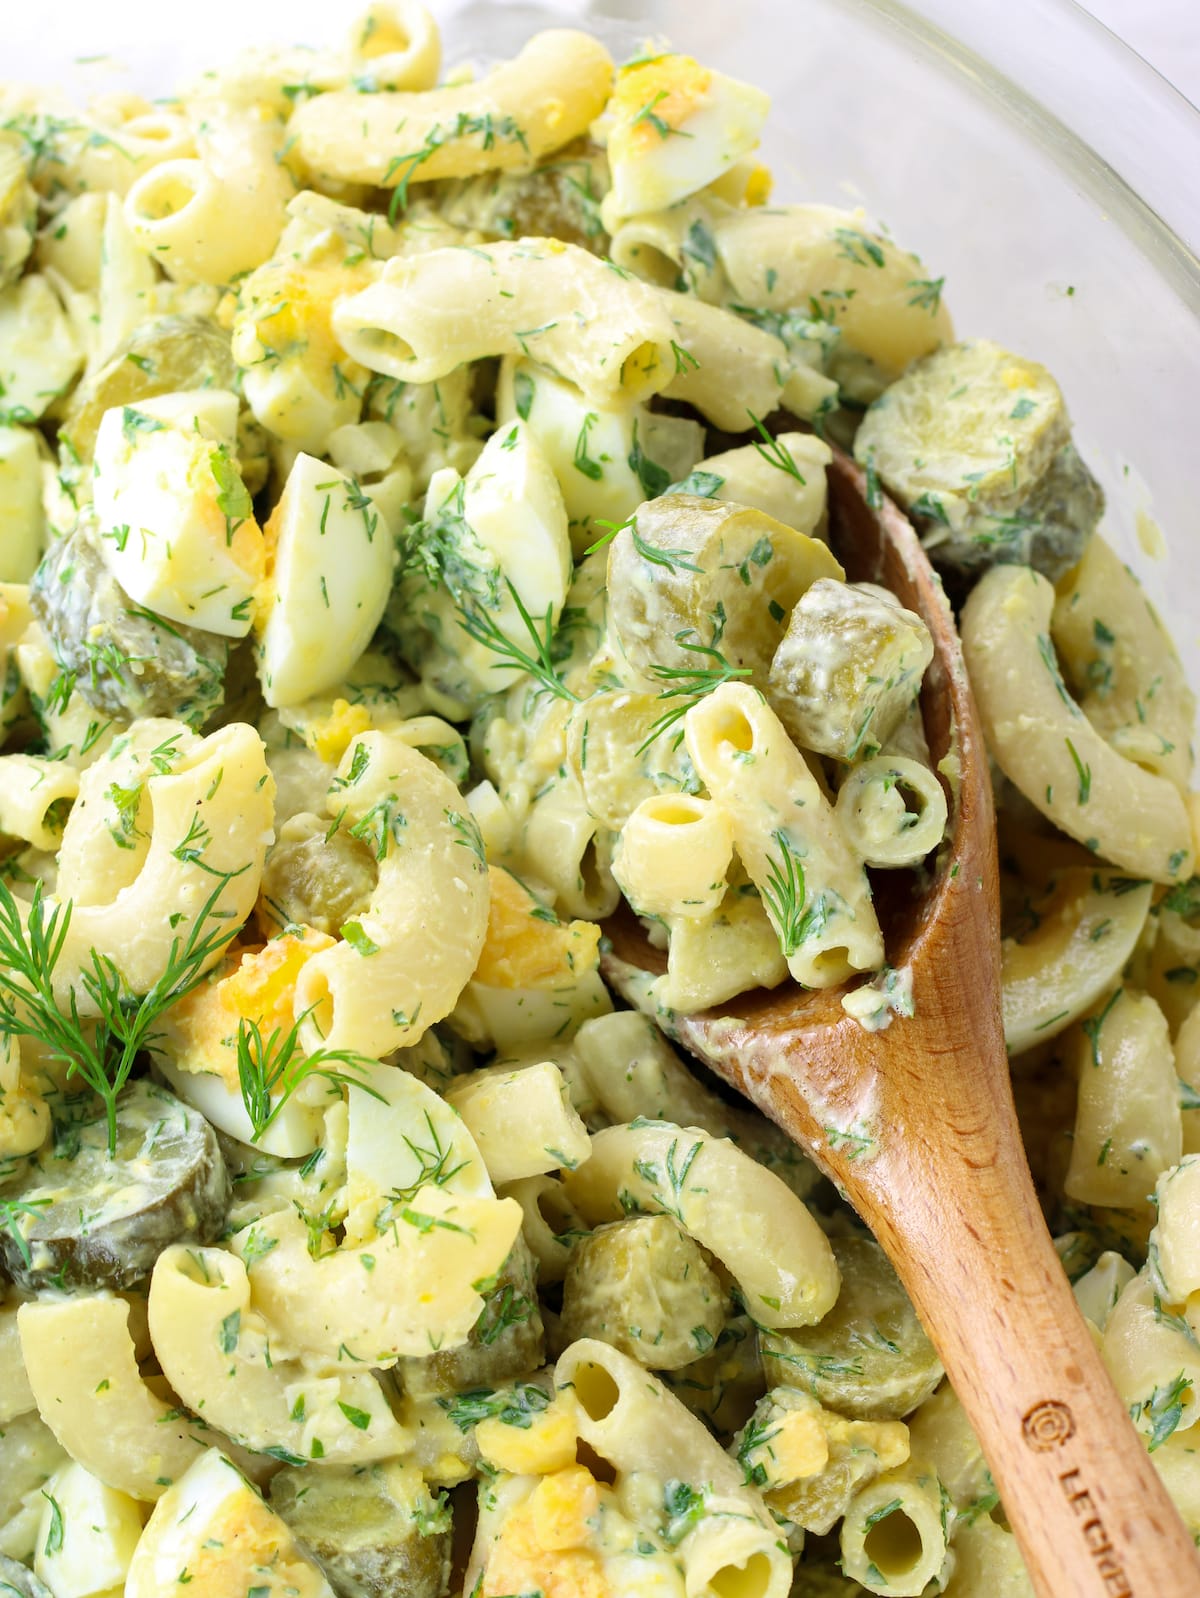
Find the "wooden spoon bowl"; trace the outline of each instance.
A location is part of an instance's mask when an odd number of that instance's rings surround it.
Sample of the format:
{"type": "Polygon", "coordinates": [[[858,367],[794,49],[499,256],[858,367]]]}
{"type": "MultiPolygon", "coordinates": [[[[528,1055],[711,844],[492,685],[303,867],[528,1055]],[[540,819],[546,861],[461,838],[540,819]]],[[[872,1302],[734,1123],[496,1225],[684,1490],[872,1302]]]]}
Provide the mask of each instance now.
{"type": "MultiPolygon", "coordinates": [[[[909,522],[889,501],[872,510],[861,470],[838,453],[828,473],[833,542],[851,580],[880,582],[926,621],[936,646],[921,698],[927,737],[949,787],[952,836],[924,893],[885,907],[888,961],[911,974],[914,1014],[870,1033],[841,1009],[842,988],[810,992],[793,985],[744,995],[717,1011],[655,1017],[673,1037],[786,1130],[840,1187],[881,1243],[901,1277],[977,1432],[1039,1598],[1187,1598],[1200,1593],[1200,1565],[1191,1542],[1109,1379],[1050,1241],[1033,1188],[1012,1099],[1001,1017],[999,898],[994,815],[986,753],[949,605],[909,522]]],[[[611,922],[604,974],[632,1001],[665,962],[628,914],[611,922]]]]}

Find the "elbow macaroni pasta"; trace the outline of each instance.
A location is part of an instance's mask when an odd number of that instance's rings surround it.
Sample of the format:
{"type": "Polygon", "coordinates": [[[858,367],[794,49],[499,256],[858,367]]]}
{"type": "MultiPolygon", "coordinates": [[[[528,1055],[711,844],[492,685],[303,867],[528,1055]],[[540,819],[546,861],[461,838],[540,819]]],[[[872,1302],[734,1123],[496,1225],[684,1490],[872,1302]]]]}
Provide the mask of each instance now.
{"type": "Polygon", "coordinates": [[[60,1598],[155,1598],[168,1588],[310,1597],[385,1586],[422,1598],[786,1597],[794,1588],[1026,1598],[1030,1588],[976,1438],[884,1253],[779,1129],[708,1087],[667,1039],[680,1016],[790,981],[823,989],[865,975],[842,1009],[861,1026],[905,1026],[920,993],[910,970],[890,968],[874,896],[883,871],[936,872],[957,775],[925,742],[927,626],[838,560],[844,519],[826,470],[857,435],[870,501],[917,469],[943,490],[904,502],[940,562],[967,542],[964,644],[996,767],[1004,906],[1004,1023],[1029,1150],[1074,1288],[1124,1399],[1187,1523],[1200,1532],[1200,1474],[1191,1462],[1200,1324],[1200,912],[1190,693],[1170,638],[1094,522],[1099,499],[1048,373],[981,340],[956,346],[941,279],[857,212],[768,202],[772,175],[755,160],[767,97],[665,45],[619,67],[587,33],[552,29],[488,69],[443,68],[439,28],[417,0],[374,0],[332,48],[239,54],[168,102],[114,93],[80,114],[31,90],[0,94],[0,1274],[0,1584],[14,1559],[60,1598]],[[624,973],[605,934],[612,915],[640,917],[656,969],[624,973]],[[963,359],[982,379],[940,396],[936,371],[963,359]],[[983,393],[1001,392],[1003,459],[983,393]]]}

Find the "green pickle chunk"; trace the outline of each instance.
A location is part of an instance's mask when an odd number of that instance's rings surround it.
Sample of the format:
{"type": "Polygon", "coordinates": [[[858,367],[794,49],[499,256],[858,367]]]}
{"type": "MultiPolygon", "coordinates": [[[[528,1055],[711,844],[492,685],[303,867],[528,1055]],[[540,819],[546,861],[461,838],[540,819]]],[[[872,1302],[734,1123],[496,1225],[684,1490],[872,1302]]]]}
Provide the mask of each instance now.
{"type": "Polygon", "coordinates": [[[545,1355],[543,1322],[537,1294],[537,1269],[535,1259],[521,1234],[489,1290],[481,1284],[485,1305],[465,1344],[418,1358],[403,1358],[396,1369],[406,1391],[415,1395],[442,1394],[495,1385],[531,1373],[543,1364],[545,1355]]]}
{"type": "Polygon", "coordinates": [[[451,1511],[440,1495],[432,1496],[416,1467],[391,1461],[362,1466],[324,1466],[320,1469],[286,1468],[271,1479],[269,1503],[311,1551],[339,1598],[439,1598],[448,1591],[450,1573],[451,1511]]]}
{"type": "Polygon", "coordinates": [[[767,691],[770,702],[799,746],[849,763],[876,755],[917,696],[923,675],[933,656],[933,643],[923,620],[878,588],[821,579],[813,584],[797,603],[771,665],[767,691]]]}
{"type": "Polygon", "coordinates": [[[694,1362],[712,1350],[730,1313],[729,1299],[700,1247],[672,1219],[664,1215],[631,1217],[602,1227],[574,1244],[564,1283],[562,1330],[569,1342],[586,1337],[599,1338],[652,1370],[675,1370],[694,1362]]]}
{"type": "Polygon", "coordinates": [[[94,530],[84,518],[72,533],[51,547],[33,577],[30,594],[33,610],[46,632],[51,651],[73,687],[97,710],[119,718],[158,717],[179,718],[198,730],[222,703],[228,651],[226,640],[208,632],[165,620],[133,602],[108,570],[95,541],[94,530]]]}
{"type": "Polygon", "coordinates": [[[135,406],[141,401],[164,394],[199,389],[233,389],[237,371],[231,352],[229,336],[207,318],[195,316],[167,316],[139,325],[90,376],[84,377],[69,401],[61,430],[82,465],[91,463],[97,434],[105,410],[119,406],[135,406]]]}
{"type": "Polygon", "coordinates": [[[872,405],[859,428],[854,447],[855,456],[909,512],[936,564],[959,573],[977,573],[996,563],[1031,564],[1053,580],[1076,563],[1104,508],[1103,492],[1071,443],[1070,422],[1060,389],[1047,369],[983,339],[945,347],[915,364],[872,405]]]}
{"type": "Polygon", "coordinates": [[[880,1246],[869,1238],[831,1238],[842,1280],[841,1292],[832,1310],[816,1326],[785,1331],[760,1331],[760,1352],[768,1384],[794,1387],[812,1395],[822,1405],[848,1417],[866,1419],[903,1419],[934,1391],[944,1371],[905,1291],[880,1246]]]}
{"type": "Polygon", "coordinates": [[[713,671],[764,680],[792,607],[811,584],[819,578],[842,578],[842,570],[827,546],[754,509],[688,494],[668,494],[644,504],[610,545],[608,572],[610,622],[627,661],[646,681],[664,689],[688,691],[694,677],[708,685],[713,671]]]}
{"type": "Polygon", "coordinates": [[[50,1590],[28,1567],[0,1553],[0,1598],[11,1598],[12,1594],[19,1598],[52,1598],[50,1590]]]}
{"type": "Polygon", "coordinates": [[[230,1184],[213,1128],[199,1113],[144,1078],[127,1085],[116,1102],[116,1157],[108,1157],[107,1122],[99,1106],[86,1120],[58,1124],[54,1145],[31,1161],[23,1182],[5,1190],[5,1199],[20,1201],[19,1219],[0,1235],[0,1261],[13,1282],[27,1291],[129,1289],[146,1280],[160,1252],[174,1242],[210,1243],[221,1231],[229,1200],[230,1184]]]}

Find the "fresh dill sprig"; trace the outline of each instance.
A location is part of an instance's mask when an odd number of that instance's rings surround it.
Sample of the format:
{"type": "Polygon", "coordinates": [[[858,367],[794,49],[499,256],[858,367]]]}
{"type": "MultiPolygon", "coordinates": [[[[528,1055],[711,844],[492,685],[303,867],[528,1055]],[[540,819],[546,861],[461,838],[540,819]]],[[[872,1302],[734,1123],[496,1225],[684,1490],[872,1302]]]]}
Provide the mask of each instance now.
{"type": "Polygon", "coordinates": [[[768,882],[760,891],[775,924],[782,952],[787,959],[796,953],[804,937],[805,874],[800,860],[790,839],[784,829],[777,829],[773,835],[781,854],[768,856],[768,882]]]}
{"type": "Polygon", "coordinates": [[[495,667],[515,666],[537,680],[543,688],[559,698],[578,703],[578,697],[564,682],[555,667],[551,648],[553,633],[552,607],[548,606],[541,627],[534,621],[511,580],[506,576],[504,581],[532,647],[531,653],[509,638],[490,613],[472,597],[468,606],[461,597],[456,598],[455,605],[460,625],[471,638],[498,656],[495,667]]]}
{"type": "Polygon", "coordinates": [[[762,438],[752,441],[757,452],[769,464],[791,476],[802,486],[806,486],[806,482],[788,448],[766,428],[762,420],[752,412],[748,411],[752,424],[762,438]]]}
{"type": "Polygon", "coordinates": [[[24,908],[5,883],[0,882],[0,1035],[34,1038],[101,1097],[105,1107],[110,1158],[116,1151],[116,1101],[131,1072],[138,1053],[154,1044],[156,1023],[169,1006],[194,988],[237,929],[222,920],[217,906],[224,889],[237,873],[226,873],[217,882],[185,936],[173,939],[164,971],[144,996],[133,995],[112,956],[89,950],[89,964],[80,973],[80,985],[96,1017],[81,1017],[76,987],[68,989],[65,1011],[54,989],[54,973],[69,933],[72,909],[70,900],[48,905],[39,882],[24,908]],[[216,918],[222,923],[205,931],[206,925],[216,918]]]}
{"type": "Polygon", "coordinates": [[[751,668],[734,666],[716,647],[719,631],[714,634],[714,643],[707,645],[691,641],[696,638],[694,629],[689,628],[675,634],[675,642],[683,649],[712,664],[681,667],[650,666],[650,671],[656,678],[668,684],[658,695],[659,700],[679,700],[653,723],[646,737],[636,751],[639,755],[687,714],[693,705],[724,684],[751,675],[751,668]]]}
{"type": "Polygon", "coordinates": [[[290,1098],[305,1081],[316,1075],[334,1086],[355,1086],[379,1102],[387,1103],[383,1096],[360,1077],[376,1061],[355,1051],[319,1049],[307,1055],[300,1048],[300,1030],[308,1014],[306,1010],[286,1033],[276,1027],[265,1040],[259,1022],[240,1017],[236,1040],[238,1077],[243,1104],[252,1128],[251,1142],[258,1142],[272,1126],[290,1098]]]}
{"type": "Polygon", "coordinates": [[[431,1143],[428,1148],[418,1145],[405,1134],[404,1140],[410,1152],[419,1162],[419,1169],[413,1181],[401,1188],[394,1188],[388,1196],[391,1203],[401,1205],[411,1203],[421,1188],[430,1185],[445,1187],[468,1163],[468,1159],[459,1159],[456,1164],[451,1162],[456,1150],[443,1144],[430,1114],[426,1110],[424,1117],[431,1143]]]}
{"type": "Polygon", "coordinates": [[[22,1216],[36,1217],[38,1209],[49,1204],[51,1200],[47,1198],[29,1201],[17,1199],[0,1199],[0,1230],[7,1231],[15,1243],[24,1265],[28,1268],[31,1264],[31,1253],[28,1241],[18,1222],[22,1216]]]}

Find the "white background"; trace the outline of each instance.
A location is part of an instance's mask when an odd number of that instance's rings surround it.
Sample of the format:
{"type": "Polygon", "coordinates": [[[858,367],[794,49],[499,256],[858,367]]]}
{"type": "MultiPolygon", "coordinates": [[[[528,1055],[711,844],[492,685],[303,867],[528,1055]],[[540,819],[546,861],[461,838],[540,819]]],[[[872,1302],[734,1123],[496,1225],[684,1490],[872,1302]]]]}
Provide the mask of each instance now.
{"type": "MultiPolygon", "coordinates": [[[[1195,0],[1087,0],[1085,8],[1130,45],[1195,104],[1200,106],[1200,4],[1195,0]]],[[[995,0],[981,0],[989,4],[995,0]]]]}

